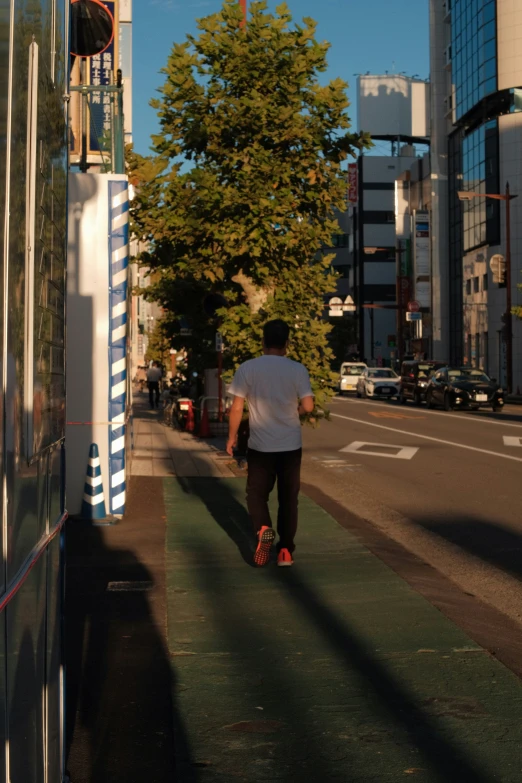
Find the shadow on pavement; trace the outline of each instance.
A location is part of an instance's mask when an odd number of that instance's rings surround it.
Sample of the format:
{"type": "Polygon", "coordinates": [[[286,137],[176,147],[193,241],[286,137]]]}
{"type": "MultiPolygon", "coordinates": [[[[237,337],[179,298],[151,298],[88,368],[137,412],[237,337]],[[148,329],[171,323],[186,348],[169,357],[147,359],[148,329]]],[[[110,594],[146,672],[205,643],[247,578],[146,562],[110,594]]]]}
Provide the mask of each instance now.
{"type": "Polygon", "coordinates": [[[251,521],[246,509],[234,496],[226,485],[215,479],[192,477],[178,477],[177,481],[185,493],[198,495],[213,517],[237,547],[245,563],[250,567],[255,568],[253,561],[253,555],[255,547],[255,537],[251,521]],[[205,491],[209,486],[208,481],[212,482],[212,492],[205,491]]]}
{"type": "MultiPolygon", "coordinates": [[[[472,781],[476,783],[489,783],[490,779],[447,738],[443,736],[429,715],[415,699],[403,689],[383,662],[376,659],[371,651],[361,640],[312,590],[296,569],[267,568],[260,573],[260,578],[277,584],[280,592],[294,602],[296,610],[318,629],[350,674],[357,673],[365,684],[364,689],[379,701],[387,722],[408,734],[412,746],[417,748],[432,771],[445,783],[472,781]]],[[[300,694],[292,690],[284,672],[270,665],[270,639],[245,620],[252,615],[252,606],[243,602],[239,599],[224,606],[222,600],[213,602],[214,617],[226,649],[253,658],[252,671],[264,672],[269,668],[273,692],[282,694],[278,706],[282,720],[292,728],[288,741],[288,758],[304,761],[311,780],[338,780],[339,770],[332,769],[332,762],[321,750],[321,736],[303,708],[300,694]],[[307,745],[303,749],[303,737],[307,745]]],[[[197,494],[208,508],[216,522],[237,545],[245,559],[242,541],[248,518],[246,510],[226,485],[211,479],[183,480],[184,491],[197,494]],[[241,520],[241,526],[232,525],[230,519],[241,520]],[[218,500],[214,502],[209,496],[218,491],[218,500]]],[[[197,568],[197,574],[201,588],[209,595],[216,593],[226,582],[223,569],[214,561],[211,568],[197,568]]],[[[292,780],[291,774],[281,769],[281,780],[292,780]]],[[[210,546],[206,557],[213,558],[210,546]]]]}
{"type": "Polygon", "coordinates": [[[489,783],[489,779],[448,740],[442,737],[424,710],[394,679],[393,675],[387,671],[384,663],[372,657],[371,652],[344,622],[340,621],[330,609],[318,599],[295,569],[288,573],[275,572],[276,577],[280,579],[299,610],[317,625],[335,652],[343,658],[346,667],[352,671],[355,669],[380,701],[391,723],[399,724],[408,733],[412,745],[418,748],[431,770],[435,771],[443,781],[489,783]]]}
{"type": "Polygon", "coordinates": [[[475,516],[449,516],[443,520],[439,518],[422,517],[415,515],[415,522],[427,530],[449,541],[465,551],[517,578],[522,577],[522,535],[499,524],[493,523],[475,516]]]}
{"type": "MultiPolygon", "coordinates": [[[[73,783],[162,783],[175,781],[175,757],[190,761],[191,755],[182,719],[173,703],[176,681],[170,663],[165,638],[166,599],[164,584],[164,514],[160,480],[139,477],[132,482],[129,500],[129,514],[122,523],[113,527],[97,527],[77,521],[68,523],[67,541],[66,652],[67,674],[67,767],[73,783]],[[107,589],[110,582],[129,582],[132,589],[112,591],[107,589]]],[[[190,783],[198,780],[195,772],[184,779],[190,783]]]]}

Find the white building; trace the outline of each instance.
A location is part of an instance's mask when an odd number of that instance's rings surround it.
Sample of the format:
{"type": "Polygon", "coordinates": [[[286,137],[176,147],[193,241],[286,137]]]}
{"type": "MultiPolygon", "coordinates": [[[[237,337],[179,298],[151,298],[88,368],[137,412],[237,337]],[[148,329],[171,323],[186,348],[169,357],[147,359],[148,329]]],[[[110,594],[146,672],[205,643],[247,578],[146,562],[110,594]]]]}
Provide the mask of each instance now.
{"type": "Polygon", "coordinates": [[[397,307],[396,202],[396,180],[413,165],[417,158],[417,150],[414,144],[426,144],[429,130],[429,85],[424,81],[403,76],[371,75],[358,77],[358,130],[370,132],[373,139],[390,144],[390,155],[363,154],[358,158],[356,180],[349,194],[349,258],[351,269],[350,284],[357,307],[359,347],[359,355],[371,363],[388,363],[397,357],[398,312],[397,307]]]}

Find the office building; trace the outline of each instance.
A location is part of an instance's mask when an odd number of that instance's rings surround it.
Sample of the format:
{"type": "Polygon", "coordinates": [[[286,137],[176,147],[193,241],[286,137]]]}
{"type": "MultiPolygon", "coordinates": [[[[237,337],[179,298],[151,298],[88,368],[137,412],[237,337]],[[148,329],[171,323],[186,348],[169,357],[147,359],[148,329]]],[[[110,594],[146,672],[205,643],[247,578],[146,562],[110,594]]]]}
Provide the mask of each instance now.
{"type": "Polygon", "coordinates": [[[424,81],[399,75],[368,75],[358,77],[357,101],[358,129],[369,132],[374,140],[390,150],[388,155],[376,154],[377,149],[360,156],[355,164],[349,165],[348,214],[348,262],[350,266],[350,288],[357,307],[359,355],[372,364],[388,363],[397,358],[397,257],[396,226],[396,180],[414,164],[419,153],[417,145],[426,146],[429,132],[429,85],[424,81]]]}
{"type": "Polygon", "coordinates": [[[522,131],[522,60],[519,55],[522,44],[522,3],[511,0],[430,0],[430,26],[432,105],[432,172],[434,176],[432,200],[432,265],[434,281],[434,341],[451,362],[480,365],[504,384],[516,388],[522,384],[521,362],[522,324],[514,318],[512,346],[505,314],[509,305],[508,286],[513,306],[521,301],[516,284],[521,282],[522,235],[521,198],[511,201],[511,278],[499,286],[494,282],[491,258],[507,255],[506,204],[502,199],[508,182],[512,194],[522,194],[522,158],[520,142],[522,131]],[[508,379],[511,354],[513,377],[508,379]]]}
{"type": "Polygon", "coordinates": [[[409,356],[419,357],[434,356],[432,302],[433,287],[430,250],[432,237],[431,226],[432,181],[429,151],[422,156],[417,157],[409,168],[401,173],[395,183],[395,221],[397,268],[397,352],[400,357],[409,356]],[[409,306],[418,307],[416,314],[408,316],[409,306]]]}

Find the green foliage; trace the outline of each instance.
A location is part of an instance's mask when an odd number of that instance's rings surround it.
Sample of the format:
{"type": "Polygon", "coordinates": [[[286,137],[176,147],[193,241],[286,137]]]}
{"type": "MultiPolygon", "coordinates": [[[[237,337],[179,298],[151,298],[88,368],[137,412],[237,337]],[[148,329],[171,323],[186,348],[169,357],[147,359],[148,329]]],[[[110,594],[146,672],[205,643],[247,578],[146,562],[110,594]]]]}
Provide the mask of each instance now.
{"type": "Polygon", "coordinates": [[[153,331],[149,335],[146,357],[146,361],[156,361],[165,366],[168,367],[170,352],[170,342],[162,320],[158,320],[155,324],[153,331]]]}
{"type": "MultiPolygon", "coordinates": [[[[522,320],[522,305],[517,305],[512,308],[512,314],[516,316],[517,318],[522,320]]],[[[517,284],[517,288],[522,291],[522,284],[517,284]]]]}
{"type": "Polygon", "coordinates": [[[149,249],[140,255],[140,262],[162,272],[150,293],[170,311],[172,325],[183,315],[193,328],[192,349],[206,351],[214,325],[206,323],[201,302],[205,291],[222,291],[231,306],[219,313],[226,348],[225,363],[231,372],[243,361],[261,353],[261,325],[270,318],[282,317],[293,327],[290,356],[303,362],[309,369],[318,404],[325,405],[329,395],[331,352],[328,342],[329,324],[322,320],[325,295],[336,288],[330,272],[331,257],[323,255],[322,248],[330,245],[331,235],[339,232],[333,209],[345,209],[346,180],[341,165],[354,151],[370,144],[368,138],[349,132],[347,85],[338,78],[323,86],[317,77],[326,70],[327,43],[315,40],[316,23],[308,18],[295,26],[285,3],[269,14],[265,2],[251,3],[248,24],[242,28],[239,4],[227,0],[220,12],[199,21],[200,34],[174,46],[165,69],[166,80],[153,104],[159,113],[161,131],[153,140],[153,155],[145,159],[131,152],[127,155],[137,193],[132,210],[133,229],[149,249]],[[183,169],[182,161],[190,161],[190,170],[183,169]]]}

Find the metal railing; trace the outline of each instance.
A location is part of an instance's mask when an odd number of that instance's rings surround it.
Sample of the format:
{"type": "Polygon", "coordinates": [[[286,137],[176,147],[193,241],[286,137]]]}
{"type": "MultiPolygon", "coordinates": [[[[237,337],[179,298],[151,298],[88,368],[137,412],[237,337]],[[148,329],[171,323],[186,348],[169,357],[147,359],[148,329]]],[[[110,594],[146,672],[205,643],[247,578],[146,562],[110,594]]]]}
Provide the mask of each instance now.
{"type": "Polygon", "coordinates": [[[100,167],[104,173],[125,174],[124,133],[123,96],[123,86],[121,82],[121,71],[118,71],[117,84],[105,85],[92,85],[82,84],[70,87],[72,101],[77,95],[79,99],[71,108],[71,133],[70,155],[71,163],[79,166],[80,171],[85,172],[92,166],[100,167]]]}

